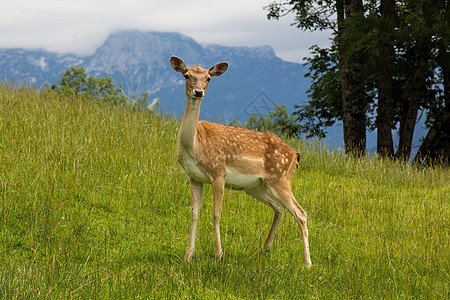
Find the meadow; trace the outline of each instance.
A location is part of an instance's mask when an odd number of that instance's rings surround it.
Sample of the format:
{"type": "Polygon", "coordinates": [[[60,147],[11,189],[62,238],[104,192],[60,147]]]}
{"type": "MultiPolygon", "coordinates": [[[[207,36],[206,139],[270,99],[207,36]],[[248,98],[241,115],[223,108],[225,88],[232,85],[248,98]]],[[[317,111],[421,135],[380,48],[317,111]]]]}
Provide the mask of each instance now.
{"type": "Polygon", "coordinates": [[[177,132],[180,124],[178,119],[166,114],[94,105],[90,99],[64,96],[53,91],[0,84],[0,299],[161,299],[181,298],[196,299],[383,299],[401,298],[450,299],[450,169],[439,166],[421,168],[398,162],[372,157],[356,159],[307,141],[290,142],[301,154],[300,166],[291,184],[298,203],[307,211],[312,268],[308,270],[303,267],[300,231],[292,216],[286,213],[281,222],[271,252],[264,254],[261,250],[274,214],[270,208],[241,192],[225,191],[221,225],[224,259],[216,261],[214,257],[214,239],[211,186],[205,186],[194,257],[189,264],[183,261],[189,237],[190,215],[190,189],[188,177],[177,163],[177,132]]]}

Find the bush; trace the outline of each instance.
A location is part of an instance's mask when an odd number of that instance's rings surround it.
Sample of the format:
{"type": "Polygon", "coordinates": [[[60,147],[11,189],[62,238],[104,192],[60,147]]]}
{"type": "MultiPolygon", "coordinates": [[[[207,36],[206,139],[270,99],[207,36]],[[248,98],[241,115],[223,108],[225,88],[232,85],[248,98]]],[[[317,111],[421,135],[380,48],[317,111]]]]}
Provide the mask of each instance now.
{"type": "Polygon", "coordinates": [[[300,130],[299,126],[293,117],[288,113],[286,105],[276,105],[274,111],[270,111],[268,115],[261,115],[256,113],[252,113],[249,118],[247,123],[244,124],[233,122],[229,125],[244,127],[248,129],[259,131],[267,132],[268,131],[288,139],[298,139],[300,136],[300,130]]]}
{"type": "Polygon", "coordinates": [[[108,76],[97,78],[91,75],[88,77],[83,66],[79,67],[72,66],[63,73],[59,86],[53,85],[54,90],[69,96],[77,96],[84,95],[97,101],[111,105],[116,107],[121,106],[127,106],[133,110],[144,110],[149,108],[149,93],[142,93],[138,98],[134,95],[127,96],[124,92],[121,85],[114,84],[112,78],[108,76]]]}

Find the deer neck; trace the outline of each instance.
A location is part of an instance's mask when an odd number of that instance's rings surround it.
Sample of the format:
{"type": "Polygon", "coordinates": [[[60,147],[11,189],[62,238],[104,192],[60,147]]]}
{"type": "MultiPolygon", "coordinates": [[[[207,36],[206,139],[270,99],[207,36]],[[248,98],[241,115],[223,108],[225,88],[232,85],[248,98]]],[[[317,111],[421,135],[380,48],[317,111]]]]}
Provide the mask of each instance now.
{"type": "Polygon", "coordinates": [[[188,97],[187,100],[186,109],[182,121],[179,133],[179,143],[182,148],[188,151],[193,150],[194,146],[194,142],[196,138],[197,134],[197,125],[199,117],[201,99],[196,99],[188,97]]]}

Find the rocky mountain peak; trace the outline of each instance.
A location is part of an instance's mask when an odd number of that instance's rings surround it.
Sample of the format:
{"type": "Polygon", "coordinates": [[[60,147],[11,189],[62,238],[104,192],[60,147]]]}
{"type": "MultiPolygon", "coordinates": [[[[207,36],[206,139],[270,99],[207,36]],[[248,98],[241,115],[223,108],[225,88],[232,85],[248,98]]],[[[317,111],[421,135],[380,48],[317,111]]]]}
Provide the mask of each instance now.
{"type": "Polygon", "coordinates": [[[303,76],[305,70],[302,65],[286,62],[277,57],[270,46],[252,47],[229,47],[221,45],[202,45],[190,37],[174,32],[149,32],[134,30],[130,31],[121,31],[111,34],[92,56],[78,56],[70,54],[59,54],[40,50],[18,49],[0,49],[0,76],[5,80],[32,82],[38,86],[45,82],[58,83],[62,73],[72,66],[84,66],[88,74],[98,77],[109,76],[113,78],[114,83],[122,85],[125,92],[131,94],[139,94],[143,92],[150,92],[151,98],[158,98],[163,109],[180,113],[184,111],[185,98],[182,77],[171,69],[169,62],[170,56],[175,55],[183,59],[187,65],[198,65],[209,67],[218,62],[227,61],[230,65],[229,70],[216,81],[212,82],[202,105],[202,118],[219,118],[225,121],[236,117],[246,121],[252,105],[261,105],[258,99],[266,99],[264,113],[273,107],[274,103],[285,104],[291,109],[305,99],[305,92],[309,83],[303,76]]]}

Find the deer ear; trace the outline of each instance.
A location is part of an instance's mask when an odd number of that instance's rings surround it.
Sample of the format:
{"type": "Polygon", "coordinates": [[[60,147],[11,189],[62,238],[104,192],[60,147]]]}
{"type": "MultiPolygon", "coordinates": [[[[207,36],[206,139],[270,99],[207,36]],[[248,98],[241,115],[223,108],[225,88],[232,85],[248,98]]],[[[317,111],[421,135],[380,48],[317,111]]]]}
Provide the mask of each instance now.
{"type": "Polygon", "coordinates": [[[211,69],[210,67],[209,72],[210,76],[215,77],[217,77],[223,74],[228,68],[228,63],[224,62],[214,65],[211,69]]]}
{"type": "Polygon", "coordinates": [[[170,63],[173,69],[177,72],[184,74],[187,72],[187,69],[185,64],[183,60],[175,56],[172,56],[170,59],[170,63]]]}

